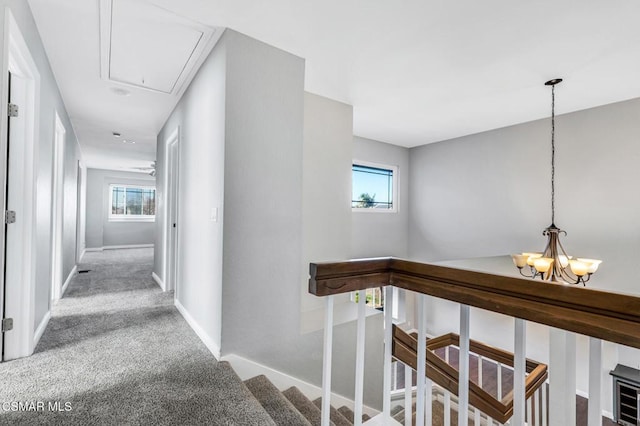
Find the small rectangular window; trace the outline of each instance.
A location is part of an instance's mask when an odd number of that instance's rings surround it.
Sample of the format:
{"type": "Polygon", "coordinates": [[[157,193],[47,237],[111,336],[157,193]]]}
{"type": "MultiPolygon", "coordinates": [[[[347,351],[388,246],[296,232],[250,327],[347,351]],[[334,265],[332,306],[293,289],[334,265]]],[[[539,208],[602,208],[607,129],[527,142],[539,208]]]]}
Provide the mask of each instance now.
{"type": "Polygon", "coordinates": [[[355,211],[397,211],[397,167],[391,166],[376,165],[371,163],[358,162],[354,162],[352,166],[352,209],[355,211]]]}
{"type": "Polygon", "coordinates": [[[153,221],[155,218],[155,193],[156,191],[154,187],[147,187],[123,185],[110,185],[109,220],[128,220],[153,221]]]}

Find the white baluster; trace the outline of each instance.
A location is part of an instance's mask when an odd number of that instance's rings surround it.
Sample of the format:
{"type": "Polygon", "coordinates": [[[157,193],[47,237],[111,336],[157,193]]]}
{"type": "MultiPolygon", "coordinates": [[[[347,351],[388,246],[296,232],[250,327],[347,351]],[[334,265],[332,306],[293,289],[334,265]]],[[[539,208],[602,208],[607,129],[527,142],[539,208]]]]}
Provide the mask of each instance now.
{"type": "Polygon", "coordinates": [[[432,426],[432,416],[433,394],[433,383],[431,379],[427,378],[425,384],[426,397],[425,404],[425,426],[432,426]]]}
{"type": "Polygon", "coordinates": [[[405,400],[404,404],[405,414],[405,426],[412,426],[412,371],[411,366],[405,365],[404,370],[404,376],[405,378],[404,382],[405,386],[405,400]]]}
{"type": "Polygon", "coordinates": [[[416,410],[416,426],[425,426],[425,400],[426,370],[426,313],[425,309],[426,297],[422,294],[417,294],[416,302],[418,327],[417,369],[417,387],[416,410]]]}
{"type": "Polygon", "coordinates": [[[332,346],[333,324],[333,315],[334,295],[326,296],[325,298],[324,350],[323,357],[322,404],[321,421],[322,426],[330,426],[330,411],[332,360],[332,346]]]}
{"type": "Polygon", "coordinates": [[[525,418],[527,424],[531,426],[532,424],[532,398],[531,398],[525,402],[526,411],[525,418]]]}
{"type": "Polygon", "coordinates": [[[576,359],[576,341],[575,334],[565,330],[550,327],[549,383],[549,404],[548,408],[549,420],[549,424],[553,426],[558,425],[572,425],[576,424],[576,371],[575,365],[576,359]]]}
{"type": "Polygon", "coordinates": [[[589,357],[589,387],[588,410],[588,426],[602,426],[602,418],[601,387],[602,353],[602,344],[601,340],[590,336],[589,343],[590,350],[589,357]]]}
{"type": "Polygon", "coordinates": [[[460,304],[460,325],[459,348],[459,376],[458,399],[458,426],[468,426],[469,389],[469,349],[470,345],[469,341],[470,335],[470,309],[468,305],[460,304]]]}
{"type": "Polygon", "coordinates": [[[514,380],[513,401],[514,407],[513,422],[514,426],[524,426],[525,422],[525,375],[526,331],[526,321],[515,317],[514,367],[514,380]]]}
{"type": "Polygon", "coordinates": [[[478,358],[478,386],[481,388],[483,388],[483,357],[479,355],[478,358]]]}
{"type": "Polygon", "coordinates": [[[450,418],[451,406],[450,408],[451,399],[451,395],[449,391],[445,389],[444,394],[444,425],[450,425],[451,423],[450,418]]]}
{"type": "Polygon", "coordinates": [[[358,291],[358,313],[357,326],[356,359],[355,386],[354,413],[354,426],[360,426],[362,422],[363,406],[364,373],[365,367],[365,362],[366,312],[366,296],[365,291],[358,291]]]}
{"type": "Polygon", "coordinates": [[[386,286],[385,289],[384,301],[385,305],[384,312],[384,340],[385,344],[384,349],[383,391],[383,410],[385,423],[389,422],[391,417],[390,413],[391,407],[391,374],[392,352],[392,320],[393,314],[392,310],[393,302],[393,286],[386,286]]]}
{"type": "Polygon", "coordinates": [[[547,382],[545,381],[542,385],[542,402],[540,405],[542,408],[542,426],[547,426],[547,382]]]}
{"type": "Polygon", "coordinates": [[[500,400],[502,399],[502,364],[498,362],[497,365],[497,399],[500,400]]]}
{"type": "Polygon", "coordinates": [[[480,426],[481,422],[481,418],[480,411],[478,408],[474,408],[474,426],[480,426]]]}

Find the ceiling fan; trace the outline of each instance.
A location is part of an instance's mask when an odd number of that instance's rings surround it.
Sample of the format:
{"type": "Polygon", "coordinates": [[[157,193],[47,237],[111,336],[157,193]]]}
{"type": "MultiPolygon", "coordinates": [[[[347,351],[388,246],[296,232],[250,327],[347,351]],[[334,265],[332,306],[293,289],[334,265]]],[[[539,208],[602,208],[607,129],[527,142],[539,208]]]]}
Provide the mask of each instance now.
{"type": "Polygon", "coordinates": [[[134,167],[132,168],[137,169],[149,174],[150,176],[155,177],[156,173],[156,161],[154,161],[149,165],[151,166],[143,167],[134,167]]]}

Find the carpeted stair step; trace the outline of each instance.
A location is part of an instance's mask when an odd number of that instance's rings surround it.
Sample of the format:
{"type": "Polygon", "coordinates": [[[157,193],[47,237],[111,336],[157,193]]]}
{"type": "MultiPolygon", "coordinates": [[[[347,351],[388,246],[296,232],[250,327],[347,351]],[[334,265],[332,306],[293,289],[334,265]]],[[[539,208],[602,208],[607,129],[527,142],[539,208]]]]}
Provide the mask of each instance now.
{"type": "MultiPolygon", "coordinates": [[[[331,405],[330,410],[330,420],[337,426],[352,426],[353,422],[349,420],[341,414],[341,413],[331,405]]],[[[322,398],[317,398],[313,402],[320,410],[322,403],[322,398]]]]}
{"type": "Polygon", "coordinates": [[[390,411],[390,414],[392,417],[399,413],[399,412],[404,411],[404,407],[400,405],[395,405],[397,406],[392,407],[390,411]]]}
{"type": "Polygon", "coordinates": [[[352,425],[354,422],[354,413],[350,408],[346,406],[343,406],[337,409],[339,413],[343,415],[352,425]]]}
{"type": "MultiPolygon", "coordinates": [[[[350,408],[346,406],[341,406],[343,407],[338,408],[338,412],[339,412],[353,424],[354,422],[354,413],[350,408]]],[[[364,413],[363,413],[362,417],[362,421],[365,422],[365,421],[370,419],[370,416],[364,413]]]]}
{"type": "Polygon", "coordinates": [[[242,381],[237,375],[228,362],[222,361],[214,365],[215,375],[215,382],[211,384],[210,392],[219,395],[217,404],[214,408],[210,419],[215,419],[224,420],[224,424],[240,424],[248,426],[258,426],[267,425],[276,426],[276,424],[267,412],[242,381]]]}
{"type": "Polygon", "coordinates": [[[269,380],[265,375],[259,375],[243,382],[272,418],[278,426],[311,426],[311,424],[293,405],[269,380]]]}
{"type": "MultiPolygon", "coordinates": [[[[321,426],[321,410],[296,387],[294,386],[282,392],[282,393],[296,408],[313,426],[321,426]]],[[[335,426],[334,422],[330,422],[331,426],[335,426]]]]}

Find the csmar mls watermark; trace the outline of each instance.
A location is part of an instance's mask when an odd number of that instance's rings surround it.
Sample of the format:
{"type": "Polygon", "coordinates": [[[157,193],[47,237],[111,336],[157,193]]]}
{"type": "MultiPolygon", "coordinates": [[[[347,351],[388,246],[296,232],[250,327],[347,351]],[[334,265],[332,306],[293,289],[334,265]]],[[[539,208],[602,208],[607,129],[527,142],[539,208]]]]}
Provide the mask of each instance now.
{"type": "Polygon", "coordinates": [[[63,412],[72,411],[73,409],[71,402],[65,401],[9,401],[0,403],[0,412],[44,412],[46,411],[51,412],[63,412]]]}

